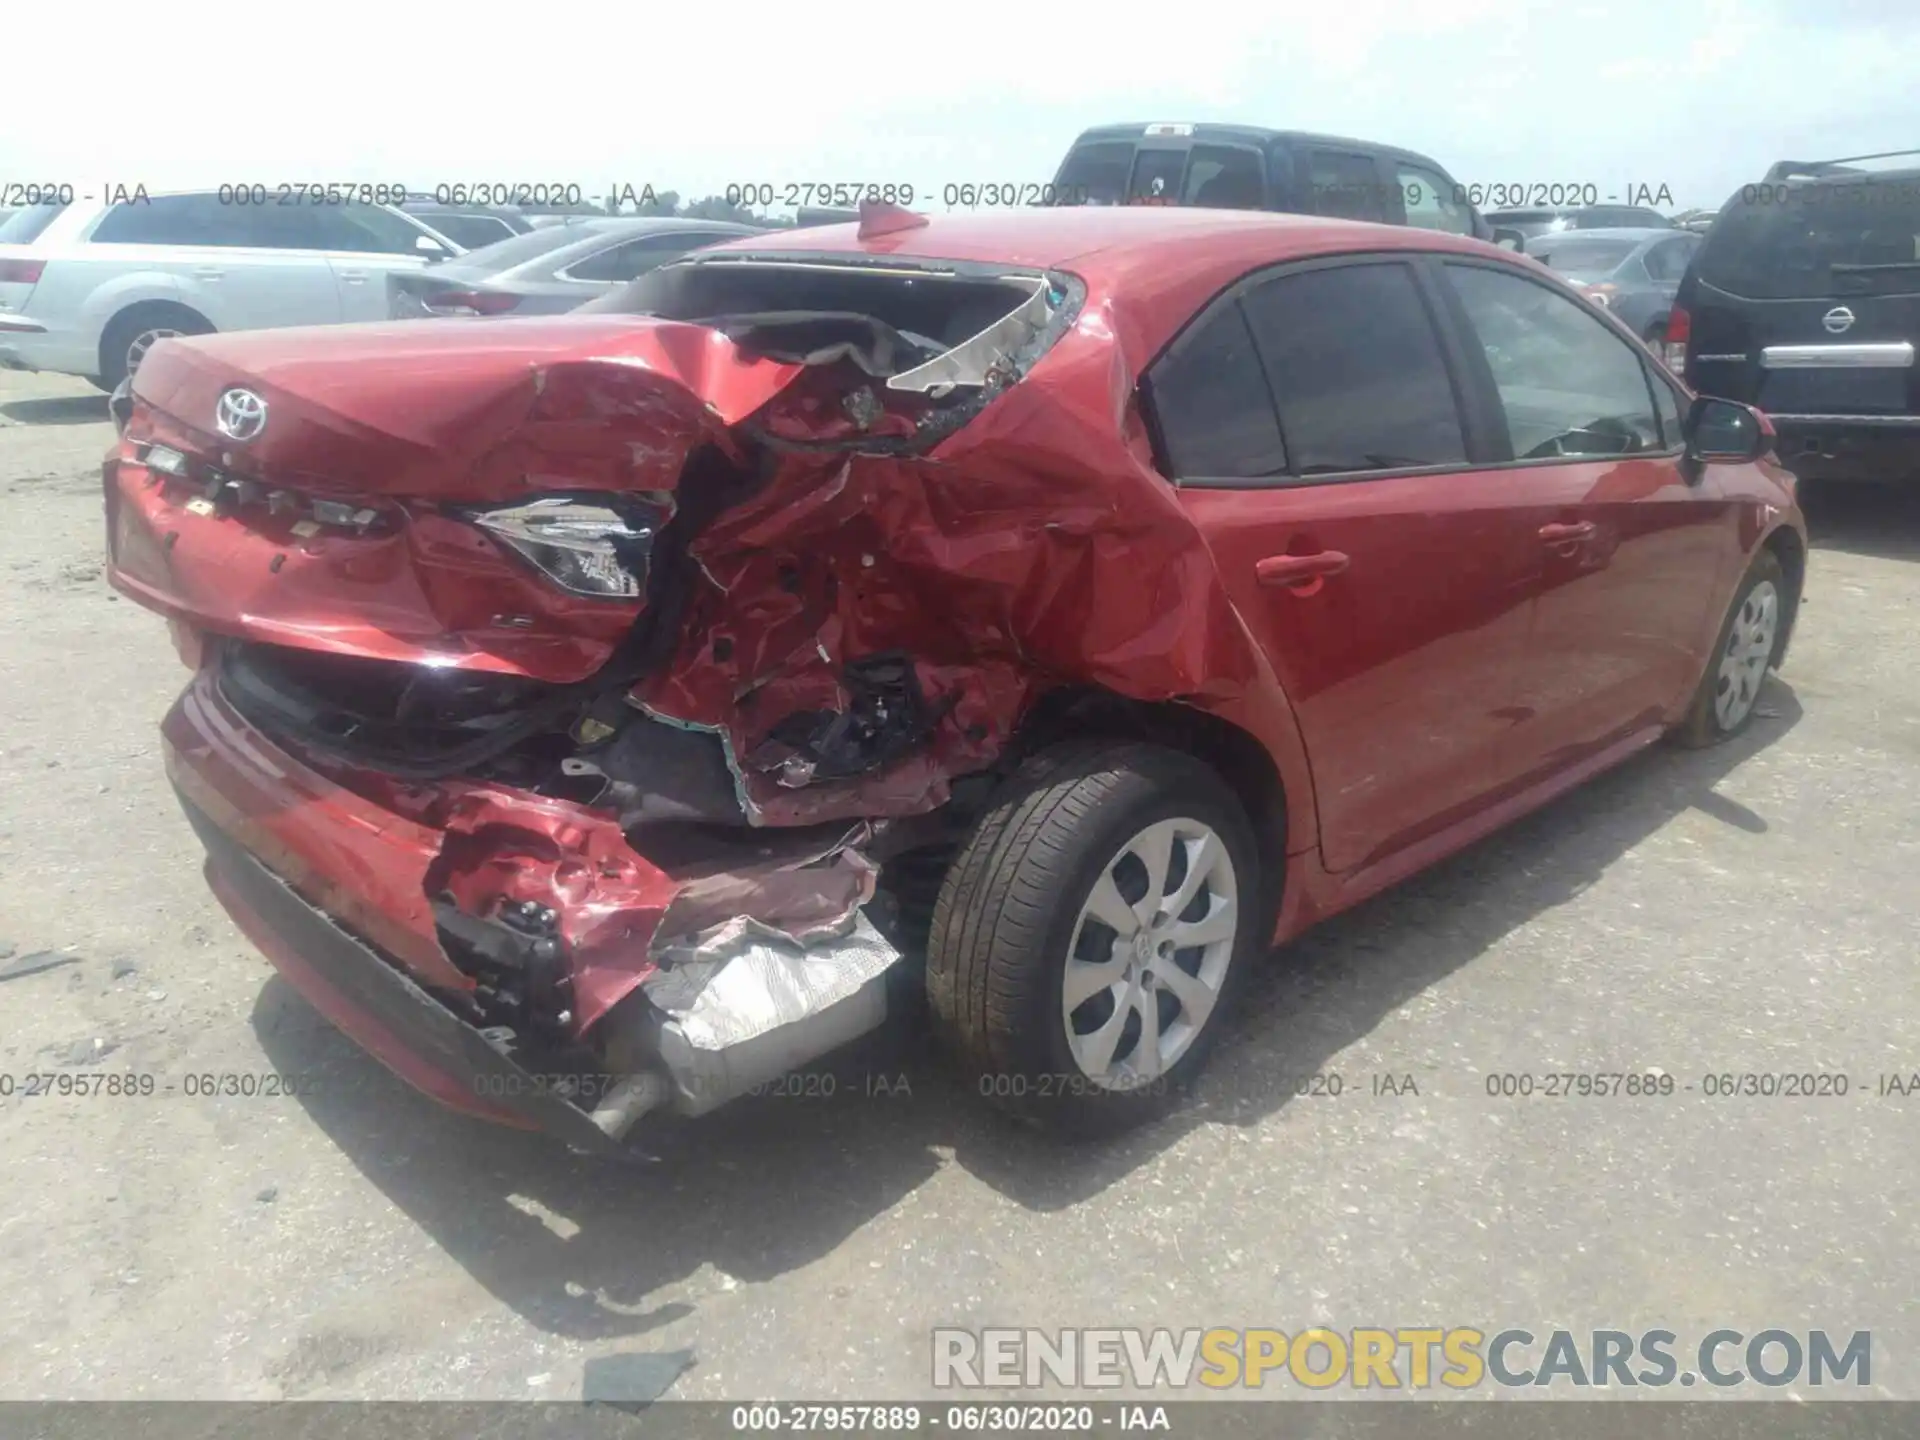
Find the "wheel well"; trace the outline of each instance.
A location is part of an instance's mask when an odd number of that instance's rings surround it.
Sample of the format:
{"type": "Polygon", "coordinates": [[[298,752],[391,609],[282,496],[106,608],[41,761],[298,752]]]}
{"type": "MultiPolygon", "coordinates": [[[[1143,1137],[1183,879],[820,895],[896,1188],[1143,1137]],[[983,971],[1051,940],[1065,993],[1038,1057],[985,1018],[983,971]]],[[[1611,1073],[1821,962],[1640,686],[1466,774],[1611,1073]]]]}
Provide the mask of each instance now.
{"type": "Polygon", "coordinates": [[[211,330],[212,326],[200,313],[181,303],[161,300],[149,300],[134,303],[117,312],[102,329],[98,358],[104,372],[108,364],[108,342],[116,333],[130,322],[146,323],[176,315],[211,330]]]}
{"type": "Polygon", "coordinates": [[[1276,914],[1286,855],[1286,797],[1277,767],[1264,745],[1248,732],[1216,715],[1174,702],[1143,702],[1093,687],[1052,691],[1031,708],[1013,739],[1005,763],[1062,740],[1107,737],[1155,743],[1193,755],[1220,773],[1245,808],[1256,840],[1268,914],[1276,914]]]}
{"type": "Polygon", "coordinates": [[[1763,543],[1765,548],[1773,553],[1781,566],[1788,590],[1786,612],[1776,645],[1773,662],[1776,666],[1783,661],[1792,632],[1801,600],[1805,576],[1806,551],[1798,533],[1786,526],[1781,526],[1768,535],[1763,543]]]}

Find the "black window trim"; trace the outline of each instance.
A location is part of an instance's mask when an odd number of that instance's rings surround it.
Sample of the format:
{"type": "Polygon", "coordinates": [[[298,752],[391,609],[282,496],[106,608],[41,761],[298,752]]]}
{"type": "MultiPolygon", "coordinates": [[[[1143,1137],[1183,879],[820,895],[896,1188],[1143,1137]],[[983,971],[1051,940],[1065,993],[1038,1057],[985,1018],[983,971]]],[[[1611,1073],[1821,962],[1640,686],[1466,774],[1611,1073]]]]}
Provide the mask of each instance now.
{"type": "MultiPolygon", "coordinates": [[[[1433,256],[1440,271],[1432,280],[1443,292],[1452,323],[1462,341],[1476,335],[1458,293],[1444,275],[1446,265],[1459,265],[1513,276],[1564,299],[1613,331],[1640,365],[1650,407],[1665,448],[1626,456],[1582,455],[1530,459],[1508,456],[1474,467],[1488,471],[1634,460],[1673,459],[1685,454],[1684,437],[1669,441],[1653,386],[1664,383],[1674,395],[1677,410],[1683,421],[1692,399],[1645,351],[1637,335],[1607,312],[1599,311],[1554,281],[1529,273],[1519,266],[1472,255],[1448,253],[1433,256]]],[[[1511,451],[1503,409],[1491,371],[1475,339],[1466,365],[1498,425],[1494,432],[1500,451],[1511,451]]]]}
{"type": "MultiPolygon", "coordinates": [[[[1268,490],[1462,473],[1488,469],[1496,448],[1506,450],[1504,419],[1488,371],[1484,390],[1466,385],[1462,376],[1472,357],[1461,341],[1471,331],[1456,331],[1443,300],[1430,264],[1456,252],[1400,249],[1353,251],[1269,264],[1241,276],[1199,308],[1142,369],[1137,389],[1157,471],[1176,489],[1268,490]],[[1261,477],[1174,476],[1152,393],[1152,374],[1163,360],[1184,350],[1224,306],[1240,307],[1241,296],[1260,285],[1290,275],[1370,264],[1405,265],[1435,335],[1454,400],[1466,455],[1463,460],[1429,465],[1300,475],[1289,471],[1261,477]],[[1487,409],[1486,394],[1492,393],[1496,408],[1487,409]]],[[[1257,334],[1241,310],[1241,320],[1253,342],[1282,444],[1291,466],[1293,453],[1257,334]]],[[[1489,268],[1517,269],[1496,262],[1489,268]]]]}

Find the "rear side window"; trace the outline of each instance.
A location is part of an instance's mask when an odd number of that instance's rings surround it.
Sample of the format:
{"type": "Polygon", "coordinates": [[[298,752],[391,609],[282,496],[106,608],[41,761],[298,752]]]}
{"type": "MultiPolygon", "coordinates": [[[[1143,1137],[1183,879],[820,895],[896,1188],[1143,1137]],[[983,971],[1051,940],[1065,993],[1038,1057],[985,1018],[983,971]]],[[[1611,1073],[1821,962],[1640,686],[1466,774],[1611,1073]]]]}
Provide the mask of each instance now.
{"type": "Polygon", "coordinates": [[[1198,207],[1260,210],[1265,204],[1264,164],[1259,152],[1239,147],[1197,145],[1191,151],[1181,203],[1198,207]]]}
{"type": "Polygon", "coordinates": [[[1254,479],[1284,473],[1287,461],[1273,402],[1240,305],[1229,301],[1205,318],[1154,366],[1147,384],[1165,457],[1172,478],[1254,479]]]}
{"type": "Polygon", "coordinates": [[[1435,330],[1408,266],[1379,263],[1341,266],[1280,276],[1255,288],[1243,300],[1262,362],[1273,387],[1294,474],[1304,476],[1459,463],[1465,460],[1464,438],[1452,385],[1435,330]]]}
{"type": "Polygon", "coordinates": [[[1751,185],[1745,188],[1713,225],[1697,263],[1701,281],[1730,294],[1759,299],[1841,298],[1845,296],[1920,292],[1920,180],[1888,178],[1884,180],[1751,185]]]}
{"type": "Polygon", "coordinates": [[[1317,149],[1308,150],[1308,203],[1312,214],[1365,221],[1387,221],[1389,217],[1382,192],[1381,174],[1374,158],[1369,155],[1317,149]]]}
{"type": "Polygon", "coordinates": [[[1396,166],[1396,182],[1401,189],[1407,224],[1412,226],[1463,235],[1474,234],[1472,215],[1455,191],[1455,187],[1434,170],[1402,162],[1396,166]]]}
{"type": "Polygon", "coordinates": [[[255,243],[249,236],[245,218],[252,207],[222,205],[213,194],[196,195],[161,195],[146,201],[115,204],[95,226],[89,238],[92,243],[115,243],[202,246],[244,246],[255,243]]]}
{"type": "Polygon", "coordinates": [[[1136,155],[1127,194],[1128,202],[1174,204],[1181,193],[1180,184],[1188,158],[1187,149],[1143,149],[1136,155]]]}
{"type": "Polygon", "coordinates": [[[1698,247],[1698,240],[1677,238],[1660,242],[1650,248],[1643,260],[1648,272],[1656,281],[1677,282],[1682,278],[1693,253],[1698,247]]]}
{"type": "Polygon", "coordinates": [[[1060,204],[1118,205],[1124,199],[1134,150],[1133,143],[1125,141],[1100,141],[1077,146],[1069,153],[1055,180],[1055,199],[1060,204]]]}
{"type": "Polygon", "coordinates": [[[29,205],[0,219],[0,244],[25,244],[37,239],[54,220],[69,207],[62,204],[29,205]]]}
{"type": "Polygon", "coordinates": [[[1483,350],[1504,412],[1513,458],[1525,460],[1631,455],[1662,450],[1664,443],[1650,387],[1661,383],[1647,373],[1639,353],[1577,301],[1522,276],[1448,261],[1445,268],[1483,350]]]}

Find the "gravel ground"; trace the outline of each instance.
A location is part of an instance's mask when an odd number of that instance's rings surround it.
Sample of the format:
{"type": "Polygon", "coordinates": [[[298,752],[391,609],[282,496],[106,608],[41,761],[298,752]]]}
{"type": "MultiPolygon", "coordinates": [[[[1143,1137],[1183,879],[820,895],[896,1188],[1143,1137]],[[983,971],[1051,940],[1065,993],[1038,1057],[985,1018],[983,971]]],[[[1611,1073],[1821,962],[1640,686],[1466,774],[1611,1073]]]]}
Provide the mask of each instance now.
{"type": "Polygon", "coordinates": [[[10,703],[0,741],[0,949],[64,962],[0,983],[0,1074],[143,1072],[171,1095],[0,1097],[0,1398],[578,1398],[588,1361],[617,1355],[678,1398],[925,1396],[934,1325],[1649,1327],[1874,1331],[1873,1395],[1919,1398],[1919,1100],[1873,1094],[1878,1075],[1920,1070],[1914,879],[1920,856],[1920,503],[1896,491],[1813,497],[1817,549],[1795,654],[1750,736],[1706,754],[1661,748],[1289,948],[1262,973],[1194,1108],[1105,1150],[1057,1150],[1002,1125],[906,1036],[885,1038],[838,1072],[833,1098],[759,1099],[709,1117],[665,1164],[623,1170],[443,1112],[386,1075],[315,1016],[240,938],[201,883],[199,850],[164,784],[155,726],[184,677],[160,624],[103,583],[98,463],[111,437],[101,396],[74,381],[0,373],[0,662],[10,703]],[[1697,1087],[1665,1098],[1490,1100],[1493,1072],[1655,1067],[1697,1087]],[[1848,1097],[1707,1099],[1701,1075],[1785,1070],[1844,1072],[1848,1097]],[[190,1074],[300,1074],[315,1090],[299,1097],[186,1097],[190,1074]],[[1297,1095],[1293,1076],[1339,1074],[1340,1096],[1297,1095]]]}

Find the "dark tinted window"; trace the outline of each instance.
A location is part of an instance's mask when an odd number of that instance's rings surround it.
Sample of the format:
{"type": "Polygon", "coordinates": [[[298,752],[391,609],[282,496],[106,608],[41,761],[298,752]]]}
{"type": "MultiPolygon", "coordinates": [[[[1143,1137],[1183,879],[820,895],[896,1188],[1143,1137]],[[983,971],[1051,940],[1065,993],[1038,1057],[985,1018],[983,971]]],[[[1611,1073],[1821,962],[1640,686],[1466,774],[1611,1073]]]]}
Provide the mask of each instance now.
{"type": "Polygon", "coordinates": [[[1315,149],[1308,152],[1308,202],[1311,213],[1327,216],[1360,220],[1383,221],[1389,218],[1382,191],[1383,183],[1379,167],[1372,156],[1315,149]]]}
{"type": "Polygon", "coordinates": [[[1261,209],[1265,204],[1264,166],[1260,154],[1253,150],[1233,147],[1197,145],[1193,149],[1186,174],[1182,203],[1199,207],[1241,209],[1261,209]]]}
{"type": "Polygon", "coordinates": [[[1174,204],[1180,194],[1180,182],[1188,157],[1188,150],[1149,149],[1138,152],[1134,162],[1128,193],[1129,202],[1174,204]]]}
{"type": "Polygon", "coordinates": [[[1231,302],[1216,309],[1152,368],[1148,388],[1170,472],[1176,478],[1256,478],[1285,472],[1286,457],[1270,394],[1239,305],[1231,302]]]}
{"type": "Polygon", "coordinates": [[[1910,178],[1748,186],[1713,225],[1699,260],[1699,279],[1722,291],[1758,299],[1821,298],[1920,291],[1920,182],[1910,178]]]}
{"type": "Polygon", "coordinates": [[[676,232],[647,236],[618,245],[575,261],[564,267],[564,278],[589,281],[614,282],[629,281],[666,260],[720,239],[735,237],[685,232],[676,232]]]}
{"type": "Polygon", "coordinates": [[[1077,146],[1069,153],[1055,181],[1056,196],[1060,203],[1115,205],[1124,198],[1134,147],[1130,141],[1101,141],[1077,146]]]}
{"type": "Polygon", "coordinates": [[[426,213],[420,217],[430,228],[470,250],[492,244],[518,233],[504,220],[495,216],[426,213]]]}
{"type": "Polygon", "coordinates": [[[220,204],[215,194],[156,196],[147,201],[116,204],[96,224],[89,239],[96,243],[127,243],[202,246],[243,246],[252,244],[244,218],[253,207],[220,204]]]}
{"type": "Polygon", "coordinates": [[[349,204],[305,207],[323,214],[322,228],[328,238],[325,248],[357,252],[408,255],[418,257],[452,252],[420,249],[418,242],[425,232],[400,214],[374,205],[349,204]]]}
{"type": "Polygon", "coordinates": [[[1366,263],[1278,277],[1250,292],[1243,302],[1277,401],[1295,475],[1334,473],[1460,462],[1466,454],[1451,384],[1431,321],[1406,265],[1366,263]]]}
{"type": "Polygon", "coordinates": [[[0,243],[21,244],[32,242],[68,207],[62,204],[30,205],[13,211],[0,220],[0,243]]]}
{"type": "Polygon", "coordinates": [[[1520,275],[1448,262],[1446,268],[1485,353],[1502,406],[1515,459],[1548,459],[1566,455],[1612,456],[1657,451],[1664,443],[1654,414],[1648,376],[1638,353],[1580,303],[1520,275]]]}

